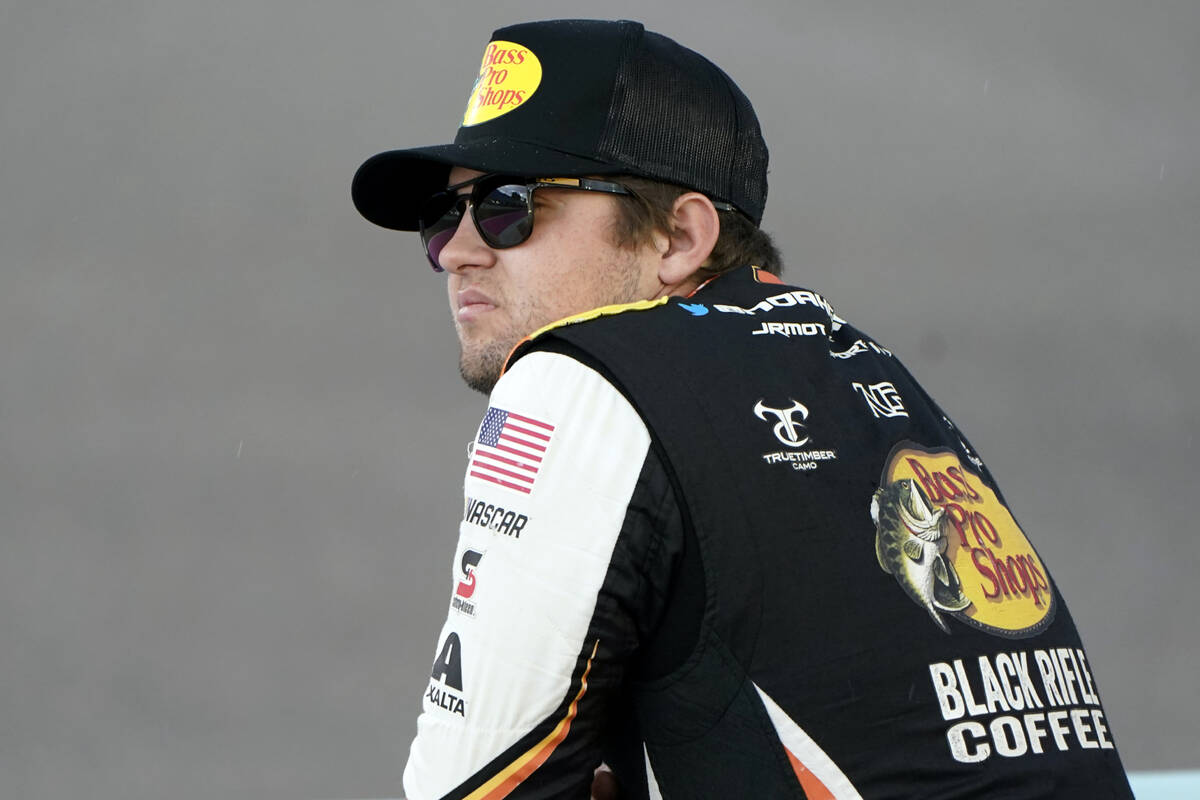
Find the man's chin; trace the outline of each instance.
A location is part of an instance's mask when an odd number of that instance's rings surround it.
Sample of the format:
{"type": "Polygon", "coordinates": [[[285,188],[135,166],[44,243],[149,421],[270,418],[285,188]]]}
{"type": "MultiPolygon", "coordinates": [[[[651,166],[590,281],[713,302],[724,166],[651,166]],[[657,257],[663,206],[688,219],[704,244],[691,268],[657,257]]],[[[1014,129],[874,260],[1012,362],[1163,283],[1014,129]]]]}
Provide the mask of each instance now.
{"type": "Polygon", "coordinates": [[[490,344],[479,348],[463,348],[460,357],[460,375],[468,387],[485,395],[490,393],[499,379],[512,347],[505,345],[490,344]]]}
{"type": "Polygon", "coordinates": [[[485,395],[489,395],[498,380],[499,375],[484,375],[469,370],[460,364],[460,375],[468,387],[485,395]]]}

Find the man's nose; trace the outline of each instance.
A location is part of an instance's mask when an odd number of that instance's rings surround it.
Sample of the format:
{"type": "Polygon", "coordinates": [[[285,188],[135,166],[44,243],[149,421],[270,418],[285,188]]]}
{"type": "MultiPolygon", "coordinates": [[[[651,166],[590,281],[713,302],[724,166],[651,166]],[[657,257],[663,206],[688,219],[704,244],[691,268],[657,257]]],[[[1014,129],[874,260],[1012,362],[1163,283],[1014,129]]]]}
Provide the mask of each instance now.
{"type": "Polygon", "coordinates": [[[458,272],[469,267],[489,267],[494,263],[495,253],[482,239],[471,217],[471,210],[469,206],[464,212],[460,221],[452,236],[443,246],[438,257],[439,264],[448,272],[458,272]]]}

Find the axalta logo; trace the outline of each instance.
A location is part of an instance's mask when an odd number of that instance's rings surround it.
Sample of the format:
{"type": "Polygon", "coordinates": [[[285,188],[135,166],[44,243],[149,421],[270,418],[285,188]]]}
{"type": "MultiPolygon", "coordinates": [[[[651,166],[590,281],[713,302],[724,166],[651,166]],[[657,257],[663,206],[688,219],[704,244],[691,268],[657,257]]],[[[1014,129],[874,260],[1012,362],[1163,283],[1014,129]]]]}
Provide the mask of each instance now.
{"type": "Polygon", "coordinates": [[[765,299],[748,308],[744,308],[736,305],[714,304],[713,308],[720,312],[753,315],[770,312],[777,308],[795,307],[808,305],[822,309],[830,318],[833,323],[832,327],[836,331],[845,321],[837,315],[833,308],[826,299],[817,293],[807,290],[799,289],[772,296],[765,299]]]}
{"type": "Polygon", "coordinates": [[[471,126],[493,119],[509,112],[526,102],[534,93],[540,84],[542,76],[542,67],[536,55],[527,47],[507,41],[492,41],[486,47],[479,73],[470,96],[462,123],[464,127],[471,126]]]}
{"type": "Polygon", "coordinates": [[[482,552],[466,548],[461,556],[459,570],[460,574],[451,603],[453,609],[468,616],[475,616],[475,604],[471,599],[475,594],[477,581],[476,570],[483,557],[482,552]]]}
{"type": "Polygon", "coordinates": [[[776,407],[766,405],[763,399],[759,399],[753,409],[754,416],[766,422],[772,422],[772,431],[778,441],[793,450],[763,454],[763,459],[769,464],[788,463],[797,471],[809,471],[817,468],[819,462],[837,459],[833,450],[799,450],[812,440],[805,425],[809,415],[808,407],[789,397],[790,406],[776,407]]]}
{"type": "Polygon", "coordinates": [[[460,638],[456,632],[449,632],[446,637],[433,664],[430,683],[425,698],[435,707],[465,717],[466,703],[463,693],[462,664],[462,651],[460,638]]]}
{"type": "Polygon", "coordinates": [[[1048,572],[1013,517],[997,495],[974,473],[965,467],[954,452],[943,449],[930,451],[908,442],[894,448],[885,466],[878,489],[871,498],[870,513],[876,525],[876,555],[880,568],[894,577],[903,591],[947,633],[951,631],[944,618],[946,614],[994,635],[1015,638],[1029,637],[1043,630],[1053,619],[1055,608],[1048,572]]]}

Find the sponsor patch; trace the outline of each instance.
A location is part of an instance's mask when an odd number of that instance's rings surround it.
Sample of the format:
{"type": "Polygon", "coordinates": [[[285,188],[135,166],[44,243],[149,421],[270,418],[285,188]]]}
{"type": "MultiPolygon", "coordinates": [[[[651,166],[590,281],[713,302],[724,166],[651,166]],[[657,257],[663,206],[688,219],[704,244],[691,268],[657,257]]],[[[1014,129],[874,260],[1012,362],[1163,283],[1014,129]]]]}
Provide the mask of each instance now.
{"type": "Polygon", "coordinates": [[[463,521],[503,535],[518,538],[529,520],[527,516],[514,510],[472,498],[465,497],[463,521]]]}
{"type": "Polygon", "coordinates": [[[810,438],[805,430],[804,422],[809,414],[808,408],[799,402],[789,398],[791,406],[784,408],[777,408],[766,406],[761,398],[754,407],[755,416],[764,421],[769,421],[768,416],[776,420],[772,430],[777,439],[782,443],[790,447],[800,447],[807,443],[810,438]]]}
{"type": "Polygon", "coordinates": [[[965,467],[955,452],[945,449],[929,450],[907,441],[894,448],[885,465],[879,487],[870,500],[870,514],[876,525],[876,558],[881,569],[892,575],[909,599],[927,611],[934,624],[950,634],[947,615],[996,636],[1023,638],[1037,634],[1054,620],[1055,601],[1047,570],[1005,505],[977,474],[965,467]]]}
{"type": "Polygon", "coordinates": [[[851,382],[852,388],[863,396],[868,408],[875,418],[886,418],[905,417],[909,416],[899,393],[892,382],[883,382],[867,385],[857,382],[851,382]]]}
{"type": "Polygon", "coordinates": [[[979,763],[995,756],[1010,758],[1089,749],[1115,749],[1084,651],[1077,648],[1047,648],[1028,651],[1004,652],[929,664],[929,674],[942,719],[954,723],[946,729],[946,740],[952,758],[962,763],[979,763]]]}
{"type": "Polygon", "coordinates": [[[805,423],[810,415],[807,407],[792,398],[788,398],[790,405],[778,407],[767,406],[761,398],[753,408],[754,415],[759,419],[772,424],[772,432],[780,443],[793,449],[762,454],[763,460],[770,464],[787,464],[797,471],[808,471],[817,469],[820,462],[836,460],[836,452],[832,450],[802,449],[812,440],[805,423]]]}
{"type": "Polygon", "coordinates": [[[826,299],[818,293],[802,289],[797,289],[768,297],[748,308],[733,305],[721,304],[714,304],[713,308],[722,313],[733,313],[753,316],[762,313],[767,313],[779,308],[785,308],[805,306],[811,306],[821,309],[829,316],[834,331],[838,330],[846,321],[839,317],[826,299]]]}
{"type": "Polygon", "coordinates": [[[507,41],[497,40],[489,43],[485,49],[478,76],[473,87],[462,122],[465,128],[496,118],[513,110],[526,102],[536,91],[542,79],[542,67],[538,58],[528,47],[507,41]]]}
{"type": "Polygon", "coordinates": [[[802,337],[813,336],[827,336],[826,326],[821,323],[805,322],[801,323],[795,322],[768,322],[764,321],[758,329],[752,331],[752,335],[778,335],[787,338],[794,336],[802,337]]]}
{"type": "Polygon", "coordinates": [[[452,609],[468,616],[475,617],[475,604],[473,600],[477,586],[477,568],[483,557],[483,552],[469,548],[464,550],[459,562],[459,573],[451,603],[452,609]]]}
{"type": "Polygon", "coordinates": [[[454,632],[449,632],[434,662],[431,673],[431,679],[425,698],[435,707],[465,718],[466,712],[466,702],[463,692],[462,665],[462,653],[460,637],[454,632]]]}
{"type": "Polygon", "coordinates": [[[835,358],[842,359],[848,359],[861,354],[871,352],[887,356],[893,355],[890,351],[869,340],[858,338],[850,347],[843,351],[830,351],[830,355],[835,358]]]}

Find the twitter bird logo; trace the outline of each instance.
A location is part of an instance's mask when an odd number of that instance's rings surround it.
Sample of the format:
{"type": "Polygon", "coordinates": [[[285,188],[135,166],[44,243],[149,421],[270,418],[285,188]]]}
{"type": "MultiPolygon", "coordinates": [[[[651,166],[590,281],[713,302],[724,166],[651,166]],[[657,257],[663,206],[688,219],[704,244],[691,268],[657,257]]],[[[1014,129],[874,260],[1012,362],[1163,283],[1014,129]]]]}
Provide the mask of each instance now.
{"type": "Polygon", "coordinates": [[[694,316],[702,316],[709,313],[709,309],[705,306],[701,304],[691,304],[681,303],[680,307],[694,316]]]}

